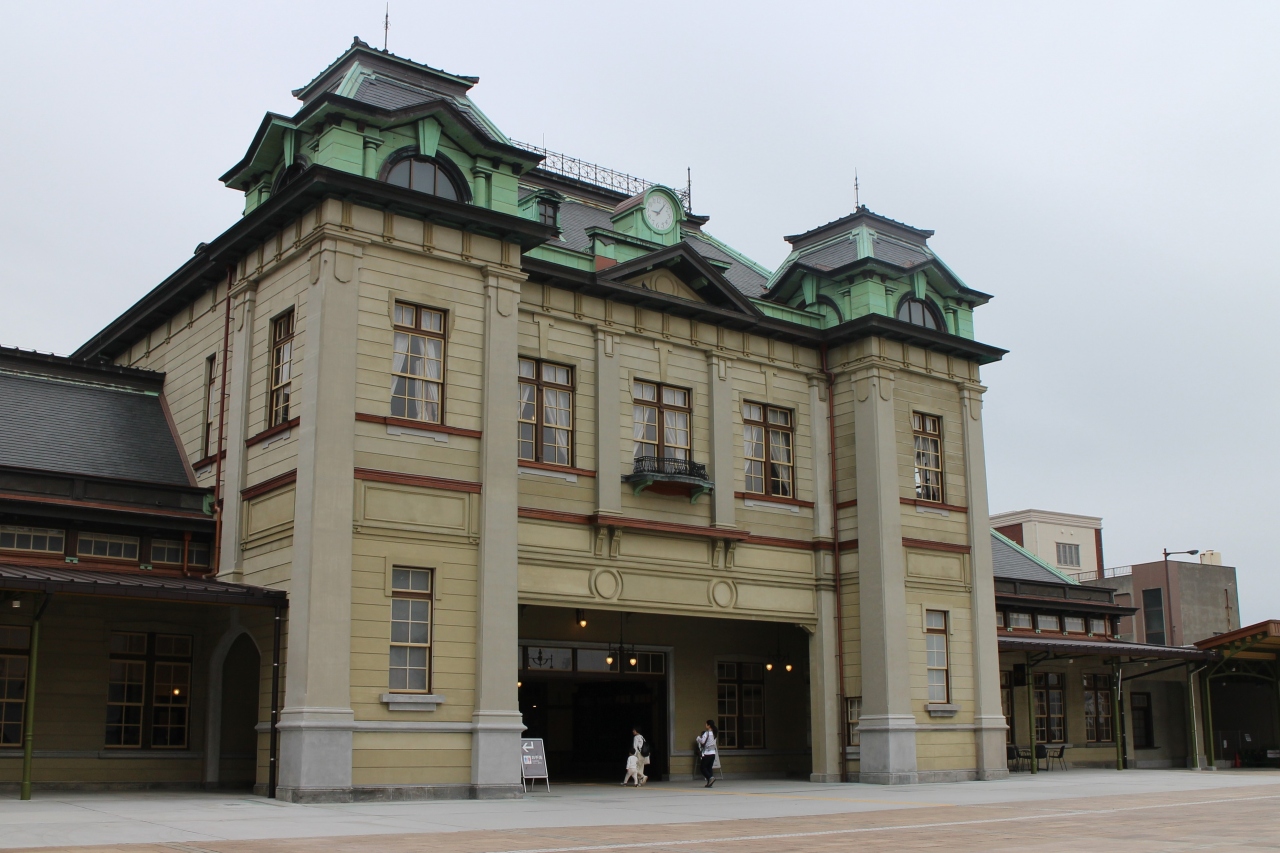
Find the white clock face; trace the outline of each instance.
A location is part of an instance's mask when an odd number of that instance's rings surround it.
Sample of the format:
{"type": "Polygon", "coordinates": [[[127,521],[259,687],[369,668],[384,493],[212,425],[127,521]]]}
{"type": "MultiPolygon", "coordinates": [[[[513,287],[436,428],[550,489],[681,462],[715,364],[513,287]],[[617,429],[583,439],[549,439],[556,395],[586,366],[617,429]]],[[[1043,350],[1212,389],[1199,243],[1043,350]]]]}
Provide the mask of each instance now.
{"type": "Polygon", "coordinates": [[[674,208],[666,195],[658,193],[651,194],[645,203],[644,214],[647,222],[655,231],[664,232],[670,228],[674,221],[674,208]]]}

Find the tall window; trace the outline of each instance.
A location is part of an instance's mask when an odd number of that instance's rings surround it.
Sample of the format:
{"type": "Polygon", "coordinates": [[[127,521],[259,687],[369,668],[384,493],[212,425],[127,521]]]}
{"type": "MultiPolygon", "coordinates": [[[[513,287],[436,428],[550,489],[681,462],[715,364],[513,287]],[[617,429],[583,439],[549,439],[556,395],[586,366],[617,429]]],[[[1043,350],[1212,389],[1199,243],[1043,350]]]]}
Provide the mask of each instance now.
{"type": "Polygon", "coordinates": [[[1012,673],[1003,669],[1000,673],[1001,703],[1002,711],[1007,725],[1006,738],[1006,743],[1011,744],[1015,742],[1014,727],[1012,673]]]}
{"type": "Polygon", "coordinates": [[[1056,543],[1056,547],[1057,565],[1067,567],[1080,567],[1080,547],[1078,544],[1056,543]]]}
{"type": "Polygon", "coordinates": [[[412,157],[401,160],[393,166],[387,174],[386,181],[391,184],[408,188],[420,192],[455,201],[460,199],[460,194],[453,181],[447,173],[434,159],[427,157],[412,157]]]}
{"type": "Polygon", "coordinates": [[[292,369],[292,344],[294,333],[294,312],[291,310],[272,321],[270,394],[269,399],[269,427],[285,423],[290,420],[291,385],[292,369]]]}
{"type": "Polygon", "coordinates": [[[1034,673],[1034,686],[1036,709],[1036,739],[1038,743],[1065,743],[1065,719],[1064,674],[1050,673],[1034,673]]]}
{"type": "Polygon", "coordinates": [[[25,627],[11,626],[0,626],[0,747],[19,747],[22,743],[28,665],[29,629],[25,627]]]}
{"type": "Polygon", "coordinates": [[[916,499],[940,503],[943,499],[943,492],[941,440],[941,419],[936,416],[918,413],[912,413],[915,460],[915,477],[916,499]]]}
{"type": "Polygon", "coordinates": [[[1145,634],[1145,642],[1151,644],[1164,645],[1166,641],[1163,599],[1163,590],[1159,588],[1142,589],[1143,618],[1145,634]]]}
{"type": "Polygon", "coordinates": [[[573,368],[524,358],[519,361],[519,401],[518,454],[520,459],[569,466],[573,459],[573,368]]]}
{"type": "Polygon", "coordinates": [[[860,746],[860,736],[858,728],[862,703],[862,696],[846,697],[845,704],[847,735],[847,746],[860,746]]]}
{"type": "Polygon", "coordinates": [[[62,554],[64,550],[65,535],[64,530],[4,525],[0,527],[0,549],[51,554],[62,554]]]}
{"type": "Polygon", "coordinates": [[[389,687],[392,691],[428,692],[430,687],[431,662],[432,572],[426,569],[392,568],[392,600],[389,687]]]}
{"type": "Polygon", "coordinates": [[[1131,693],[1130,700],[1133,721],[1132,725],[1134,744],[1135,749],[1156,749],[1151,693],[1131,693]]]}
{"type": "Polygon", "coordinates": [[[1086,741],[1090,743],[1106,743],[1113,742],[1111,677],[1104,674],[1089,674],[1084,676],[1084,706],[1086,741]]]}
{"type": "Polygon", "coordinates": [[[633,433],[635,458],[646,456],[687,460],[690,458],[690,394],[688,390],[649,382],[637,381],[633,385],[633,433]]]}
{"type": "Polygon", "coordinates": [[[394,344],[391,412],[392,416],[435,423],[442,423],[444,336],[444,314],[440,311],[396,301],[394,308],[394,344]]]}
{"type": "Polygon", "coordinates": [[[141,748],[183,748],[187,746],[189,719],[189,699],[192,639],[187,635],[115,632],[110,636],[108,694],[105,742],[108,747],[141,748]]]}
{"type": "Polygon", "coordinates": [[[742,405],[744,429],[745,492],[785,497],[794,497],[794,416],[790,410],[745,401],[742,405]]]}
{"type": "Polygon", "coordinates": [[[719,662],[717,666],[717,710],[720,733],[719,746],[726,748],[758,749],[764,747],[764,666],[759,663],[719,662]]]}
{"type": "Polygon", "coordinates": [[[948,623],[948,615],[945,611],[927,610],[925,614],[926,648],[929,703],[949,703],[948,623]]]}
{"type": "Polygon", "coordinates": [[[215,424],[218,409],[217,363],[217,357],[215,353],[206,358],[204,376],[204,424],[202,440],[202,457],[207,457],[215,453],[215,424]]]}

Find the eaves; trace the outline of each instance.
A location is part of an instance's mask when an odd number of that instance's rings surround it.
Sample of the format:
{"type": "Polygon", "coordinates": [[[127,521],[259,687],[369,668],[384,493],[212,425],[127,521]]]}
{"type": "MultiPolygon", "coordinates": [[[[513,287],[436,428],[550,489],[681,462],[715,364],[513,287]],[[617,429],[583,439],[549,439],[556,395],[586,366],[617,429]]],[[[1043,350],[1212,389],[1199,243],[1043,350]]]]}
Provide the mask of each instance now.
{"type": "Polygon", "coordinates": [[[425,220],[466,231],[517,243],[525,250],[557,238],[556,229],[522,217],[441,198],[322,166],[312,166],[272,197],[238,221],[211,242],[200,247],[196,255],[71,355],[75,358],[115,357],[160,321],[176,313],[215,282],[225,279],[227,268],[237,262],[246,252],[304,211],[327,198],[336,198],[425,220]]]}

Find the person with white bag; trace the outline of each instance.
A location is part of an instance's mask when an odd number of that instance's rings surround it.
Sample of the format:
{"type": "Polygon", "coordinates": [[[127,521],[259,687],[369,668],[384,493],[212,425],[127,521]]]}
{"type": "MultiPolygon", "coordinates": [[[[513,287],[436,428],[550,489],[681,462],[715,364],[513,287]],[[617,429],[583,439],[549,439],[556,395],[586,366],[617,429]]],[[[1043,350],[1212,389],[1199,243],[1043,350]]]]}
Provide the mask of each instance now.
{"type": "Polygon", "coordinates": [[[642,785],[646,783],[648,778],[644,768],[651,763],[650,751],[643,736],[639,733],[638,728],[633,727],[632,731],[633,735],[632,751],[637,760],[637,769],[638,773],[637,786],[642,785]]]}
{"type": "Polygon", "coordinates": [[[711,788],[715,780],[713,772],[717,759],[717,742],[718,730],[714,722],[709,719],[706,723],[705,730],[697,739],[700,757],[699,768],[706,782],[704,787],[711,788]]]}

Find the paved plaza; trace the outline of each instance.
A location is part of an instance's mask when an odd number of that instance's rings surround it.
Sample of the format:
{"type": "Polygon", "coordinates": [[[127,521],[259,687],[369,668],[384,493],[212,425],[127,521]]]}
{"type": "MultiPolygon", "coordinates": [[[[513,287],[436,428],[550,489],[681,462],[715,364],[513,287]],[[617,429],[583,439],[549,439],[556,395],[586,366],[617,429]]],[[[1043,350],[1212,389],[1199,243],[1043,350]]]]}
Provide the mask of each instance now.
{"type": "Polygon", "coordinates": [[[750,853],[781,850],[1093,850],[1158,851],[1203,850],[1280,850],[1280,772],[1074,771],[1015,776],[999,782],[904,786],[820,785],[794,781],[723,781],[709,791],[692,782],[654,783],[640,790],[601,785],[560,785],[518,801],[469,801],[293,805],[251,796],[197,793],[38,793],[33,801],[0,800],[0,847],[8,849],[76,849],[83,853],[188,851],[299,853],[396,853],[429,849],[436,853],[567,853],[571,851],[688,851],[692,853],[750,853]]]}

